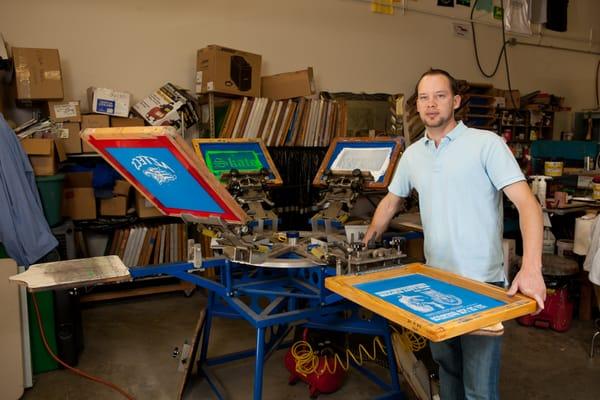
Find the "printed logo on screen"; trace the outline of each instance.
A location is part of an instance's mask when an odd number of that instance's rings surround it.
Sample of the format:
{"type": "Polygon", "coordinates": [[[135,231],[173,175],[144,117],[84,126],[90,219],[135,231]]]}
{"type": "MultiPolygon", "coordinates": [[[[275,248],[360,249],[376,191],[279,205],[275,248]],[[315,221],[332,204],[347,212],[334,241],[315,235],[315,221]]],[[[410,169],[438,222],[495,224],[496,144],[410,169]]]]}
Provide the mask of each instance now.
{"type": "Polygon", "coordinates": [[[174,181],[178,178],[175,172],[168,164],[154,157],[148,156],[140,155],[135,157],[131,160],[131,164],[139,171],[141,171],[146,176],[155,180],[160,185],[174,181]]]}
{"type": "Polygon", "coordinates": [[[449,306],[458,306],[462,304],[462,300],[456,296],[449,294],[445,294],[433,289],[425,290],[416,295],[402,295],[398,296],[398,301],[407,307],[421,313],[428,313],[436,310],[442,310],[449,306]]]}
{"type": "Polygon", "coordinates": [[[429,313],[435,311],[444,310],[450,307],[455,307],[463,305],[462,299],[454,295],[441,292],[432,288],[428,285],[423,283],[419,283],[400,288],[397,288],[376,292],[377,295],[384,297],[393,295],[397,295],[398,302],[410,309],[416,312],[425,313],[429,313]]]}

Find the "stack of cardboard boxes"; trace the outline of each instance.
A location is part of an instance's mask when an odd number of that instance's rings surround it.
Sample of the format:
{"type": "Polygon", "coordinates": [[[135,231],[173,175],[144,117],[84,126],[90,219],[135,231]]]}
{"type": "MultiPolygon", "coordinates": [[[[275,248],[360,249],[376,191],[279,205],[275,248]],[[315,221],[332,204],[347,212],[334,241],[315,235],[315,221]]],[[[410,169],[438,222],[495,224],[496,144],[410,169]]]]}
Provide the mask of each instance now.
{"type": "Polygon", "coordinates": [[[81,115],[79,101],[71,101],[67,102],[59,101],[48,102],[49,117],[52,122],[59,124],[60,133],[58,138],[62,145],[66,154],[77,154],[82,152],[82,146],[79,134],[81,127],[82,116],[81,115]]]}
{"type": "MultiPolygon", "coordinates": [[[[69,155],[94,152],[93,148],[80,140],[80,131],[90,128],[127,127],[150,125],[173,125],[177,127],[187,127],[198,122],[195,97],[183,89],[168,83],[136,104],[132,104],[132,97],[128,92],[100,87],[90,87],[87,91],[89,113],[83,113],[81,102],[64,99],[63,79],[58,49],[12,48],[16,73],[16,99],[22,104],[34,104],[39,101],[47,102],[47,113],[52,125],[43,135],[35,134],[22,141],[23,147],[30,157],[36,175],[52,175],[57,173],[61,162],[69,155]],[[130,110],[137,113],[142,117],[130,117],[130,110]]],[[[263,94],[276,100],[310,95],[315,93],[311,69],[261,78],[261,65],[262,59],[260,55],[210,44],[197,52],[196,93],[215,93],[253,97],[263,94]]],[[[90,172],[82,173],[68,173],[65,183],[62,211],[64,215],[76,220],[96,218],[96,201],[90,172]]],[[[105,216],[126,216],[130,186],[125,181],[118,181],[115,186],[113,198],[99,200],[99,214],[105,216]]],[[[139,217],[157,217],[163,215],[136,190],[135,197],[135,207],[139,217]]]]}
{"type": "Polygon", "coordinates": [[[95,152],[92,148],[81,142],[79,135],[81,129],[110,127],[112,121],[117,126],[144,126],[144,121],[140,118],[128,118],[130,109],[131,97],[128,93],[115,91],[110,89],[92,87],[88,89],[88,97],[91,113],[82,115],[80,101],[64,101],[63,82],[59,53],[58,49],[17,48],[13,47],[12,52],[15,68],[16,100],[23,104],[32,104],[42,101],[47,102],[47,113],[55,128],[56,137],[31,137],[24,141],[24,147],[33,160],[35,175],[54,175],[58,169],[58,161],[64,161],[62,156],[57,160],[57,155],[95,152]],[[62,150],[51,144],[52,138],[62,145],[62,150]]]}

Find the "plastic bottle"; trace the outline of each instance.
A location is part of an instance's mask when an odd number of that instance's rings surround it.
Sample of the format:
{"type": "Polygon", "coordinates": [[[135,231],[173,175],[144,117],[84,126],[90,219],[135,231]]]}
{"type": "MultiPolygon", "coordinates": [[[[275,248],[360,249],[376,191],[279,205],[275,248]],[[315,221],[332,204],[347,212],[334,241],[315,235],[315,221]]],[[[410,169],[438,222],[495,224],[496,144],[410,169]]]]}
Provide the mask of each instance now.
{"type": "Polygon", "coordinates": [[[539,177],[537,176],[532,176],[531,188],[533,195],[537,197],[538,192],[539,188],[539,177]]]}
{"type": "Polygon", "coordinates": [[[537,195],[541,205],[544,207],[546,206],[546,199],[547,185],[546,181],[547,179],[551,179],[550,177],[542,176],[541,176],[538,184],[538,188],[537,195]]]}

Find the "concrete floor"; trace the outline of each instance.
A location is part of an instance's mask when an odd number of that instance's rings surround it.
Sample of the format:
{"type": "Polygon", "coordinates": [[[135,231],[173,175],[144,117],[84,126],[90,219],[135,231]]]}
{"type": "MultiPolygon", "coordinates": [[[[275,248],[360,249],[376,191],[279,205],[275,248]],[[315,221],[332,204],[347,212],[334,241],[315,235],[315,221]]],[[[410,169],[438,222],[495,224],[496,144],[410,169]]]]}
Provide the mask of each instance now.
{"type": "MultiPolygon", "coordinates": [[[[189,298],[177,293],[99,304],[83,310],[85,349],[80,357],[79,368],[121,386],[138,399],[176,399],[182,374],[177,372],[177,361],[171,357],[172,349],[192,337],[197,317],[204,302],[203,296],[198,292],[189,298]]],[[[547,330],[522,327],[513,322],[508,323],[504,341],[501,393],[503,399],[591,399],[600,399],[600,354],[590,361],[588,354],[592,328],[592,322],[575,321],[570,331],[562,334],[547,330]]],[[[24,399],[65,400],[100,400],[121,398],[115,392],[63,370],[36,375],[34,387],[26,391],[24,399]]],[[[248,348],[254,345],[254,331],[243,321],[216,320],[209,351],[211,356],[248,348]]],[[[287,386],[287,372],[283,366],[284,351],[279,351],[266,363],[263,399],[308,399],[307,386],[301,383],[294,386],[287,386]]],[[[225,387],[230,399],[251,399],[252,390],[253,358],[216,368],[215,373],[225,387]]],[[[321,399],[370,399],[381,393],[376,386],[355,371],[341,390],[331,395],[321,395],[321,399]]],[[[205,381],[195,380],[186,393],[185,399],[214,399],[205,381]]]]}

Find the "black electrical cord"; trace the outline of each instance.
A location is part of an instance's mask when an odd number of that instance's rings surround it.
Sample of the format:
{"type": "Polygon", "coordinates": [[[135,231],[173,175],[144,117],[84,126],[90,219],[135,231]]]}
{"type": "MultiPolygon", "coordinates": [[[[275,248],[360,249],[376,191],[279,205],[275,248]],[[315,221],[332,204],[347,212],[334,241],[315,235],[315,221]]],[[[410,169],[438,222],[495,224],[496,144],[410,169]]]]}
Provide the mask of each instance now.
{"type": "MultiPolygon", "coordinates": [[[[479,56],[475,29],[475,25],[473,21],[474,11],[479,0],[475,0],[470,13],[470,22],[472,30],[472,36],[476,62],[479,70],[485,77],[490,78],[495,76],[499,68],[503,55],[504,57],[506,70],[507,82],[511,101],[513,108],[517,108],[513,95],[507,54],[506,47],[509,42],[506,38],[504,19],[501,24],[502,32],[502,46],[495,66],[493,72],[489,74],[485,72],[481,64],[479,56]]],[[[504,0],[501,0],[501,6],[504,14],[504,0]]]]}
{"type": "Polygon", "coordinates": [[[595,85],[596,91],[596,108],[600,108],[600,93],[598,93],[600,90],[598,87],[598,73],[600,73],[600,60],[598,60],[598,64],[596,64],[596,87],[595,85]]]}
{"type": "Polygon", "coordinates": [[[477,40],[476,37],[475,24],[473,20],[474,12],[475,9],[479,0],[475,0],[470,13],[470,22],[472,30],[472,37],[475,55],[477,65],[480,71],[485,77],[490,78],[494,77],[498,70],[502,57],[506,50],[507,43],[504,37],[504,24],[502,24],[503,36],[503,43],[494,68],[493,72],[489,74],[485,72],[481,64],[478,52],[477,40]]]}

